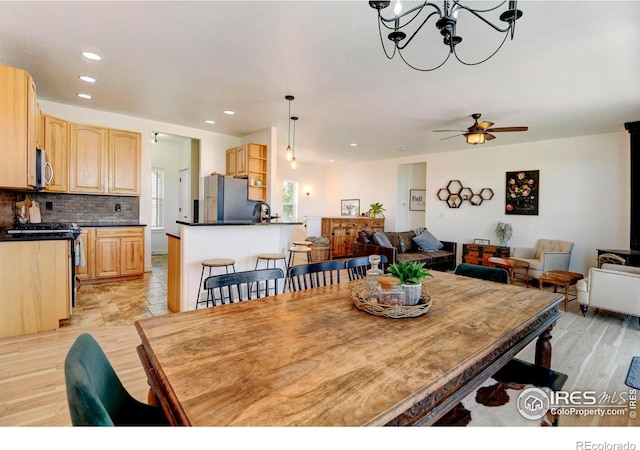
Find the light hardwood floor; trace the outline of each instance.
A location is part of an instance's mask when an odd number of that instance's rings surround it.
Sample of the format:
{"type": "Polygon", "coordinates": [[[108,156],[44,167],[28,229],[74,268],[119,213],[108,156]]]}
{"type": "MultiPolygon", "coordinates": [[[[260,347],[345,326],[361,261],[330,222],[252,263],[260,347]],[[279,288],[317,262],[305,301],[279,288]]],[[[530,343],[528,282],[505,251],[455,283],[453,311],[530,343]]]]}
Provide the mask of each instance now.
{"type": "MultiPolygon", "coordinates": [[[[70,421],[66,400],[63,365],[65,356],[76,337],[83,332],[91,333],[101,345],[126,388],[139,400],[146,401],[148,387],[145,374],[135,350],[140,341],[132,323],[140,318],[166,314],[166,258],[153,256],[153,273],[147,273],[142,280],[81,287],[72,317],[57,331],[19,337],[0,339],[0,426],[70,426],[70,421]]],[[[637,318],[603,311],[590,311],[585,319],[574,299],[554,328],[552,368],[569,375],[564,389],[569,391],[588,390],[612,395],[630,391],[624,383],[631,357],[640,355],[640,331],[637,318]]],[[[640,423],[639,419],[630,419],[628,413],[619,417],[577,416],[563,416],[559,422],[560,426],[635,426],[640,423]]],[[[532,343],[517,356],[533,363],[534,348],[532,343]]]]}

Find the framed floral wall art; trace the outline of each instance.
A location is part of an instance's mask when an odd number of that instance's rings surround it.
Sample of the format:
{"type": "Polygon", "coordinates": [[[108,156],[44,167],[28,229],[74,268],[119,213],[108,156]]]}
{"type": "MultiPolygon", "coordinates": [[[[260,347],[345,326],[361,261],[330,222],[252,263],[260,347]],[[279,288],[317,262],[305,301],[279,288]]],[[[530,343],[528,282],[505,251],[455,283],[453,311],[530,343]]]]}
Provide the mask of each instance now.
{"type": "Polygon", "coordinates": [[[538,215],[539,181],[539,170],[523,170],[525,171],[506,172],[506,187],[505,214],[510,215],[538,215]]]}

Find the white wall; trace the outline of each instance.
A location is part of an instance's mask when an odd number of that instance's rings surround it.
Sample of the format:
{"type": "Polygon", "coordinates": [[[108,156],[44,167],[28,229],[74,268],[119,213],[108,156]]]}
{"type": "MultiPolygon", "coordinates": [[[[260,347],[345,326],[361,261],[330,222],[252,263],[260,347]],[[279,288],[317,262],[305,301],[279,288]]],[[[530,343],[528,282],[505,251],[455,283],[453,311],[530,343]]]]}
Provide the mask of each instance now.
{"type": "Polygon", "coordinates": [[[426,189],[426,163],[414,163],[412,164],[400,164],[398,167],[398,189],[396,203],[398,206],[396,213],[396,226],[397,230],[407,230],[414,229],[425,226],[425,213],[422,211],[413,211],[409,209],[409,193],[411,189],[426,189]]]}
{"type": "Polygon", "coordinates": [[[510,222],[515,230],[509,246],[533,246],[538,238],[566,239],[575,243],[570,269],[584,274],[595,264],[596,248],[616,248],[627,249],[629,245],[629,135],[625,132],[494,147],[485,146],[471,147],[465,151],[429,154],[414,157],[335,167],[327,173],[327,213],[338,214],[340,198],[361,198],[361,206],[377,200],[387,207],[385,230],[403,231],[395,227],[398,172],[393,166],[423,161],[427,163],[427,203],[425,215],[426,225],[439,239],[458,242],[459,260],[463,243],[470,243],[475,238],[491,239],[492,243],[498,243],[494,230],[498,221],[510,222]],[[540,170],[539,216],[504,215],[505,183],[505,171],[540,170]],[[437,191],[453,179],[459,180],[475,192],[484,187],[491,187],[495,194],[494,198],[476,207],[466,202],[458,209],[448,208],[446,203],[437,199],[437,191]]]}

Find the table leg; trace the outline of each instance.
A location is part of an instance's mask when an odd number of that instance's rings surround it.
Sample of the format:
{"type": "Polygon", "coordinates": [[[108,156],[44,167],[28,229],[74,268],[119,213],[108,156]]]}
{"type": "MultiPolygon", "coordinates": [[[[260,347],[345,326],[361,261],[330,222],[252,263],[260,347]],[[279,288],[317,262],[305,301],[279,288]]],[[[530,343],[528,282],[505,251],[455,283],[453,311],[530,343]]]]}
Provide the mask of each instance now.
{"type": "Polygon", "coordinates": [[[552,348],[550,340],[552,338],[551,331],[553,328],[553,326],[549,326],[539,337],[536,343],[535,362],[536,365],[549,369],[551,368],[551,358],[552,348]]]}
{"type": "Polygon", "coordinates": [[[564,307],[566,313],[568,310],[568,305],[569,301],[568,296],[569,285],[565,285],[565,293],[564,291],[565,298],[564,303],[565,309],[564,307]]]}

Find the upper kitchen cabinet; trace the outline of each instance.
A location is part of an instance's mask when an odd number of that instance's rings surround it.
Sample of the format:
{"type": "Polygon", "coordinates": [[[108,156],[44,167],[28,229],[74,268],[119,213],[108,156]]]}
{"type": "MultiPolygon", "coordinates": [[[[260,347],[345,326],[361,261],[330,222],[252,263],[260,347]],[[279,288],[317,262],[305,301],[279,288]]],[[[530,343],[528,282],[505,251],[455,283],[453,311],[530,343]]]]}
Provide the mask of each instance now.
{"type": "Polygon", "coordinates": [[[109,170],[108,185],[108,193],[120,195],[140,195],[141,173],[141,137],[140,133],[117,130],[109,130],[108,135],[108,149],[109,155],[108,166],[109,170]]]}
{"type": "Polygon", "coordinates": [[[69,192],[76,193],[85,193],[106,194],[105,171],[107,140],[107,130],[99,127],[71,123],[69,127],[69,192]]]}
{"type": "Polygon", "coordinates": [[[4,188],[31,189],[36,185],[36,148],[39,130],[38,114],[39,110],[36,93],[36,87],[30,75],[24,70],[7,66],[0,65],[0,129],[0,148],[4,162],[0,166],[0,187],[4,188]]]}
{"type": "Polygon", "coordinates": [[[268,162],[267,151],[267,146],[262,144],[252,143],[226,150],[226,175],[238,178],[248,178],[248,199],[255,201],[267,201],[268,162]]]}
{"type": "Polygon", "coordinates": [[[53,176],[51,181],[45,188],[46,191],[57,192],[68,192],[68,171],[69,173],[68,144],[69,126],[67,121],[44,114],[43,119],[43,147],[46,152],[46,156],[53,169],[53,176]]]}
{"type": "Polygon", "coordinates": [[[140,133],[102,128],[93,126],[71,123],[69,127],[69,192],[78,193],[126,195],[140,195],[141,139],[140,133]]]}
{"type": "Polygon", "coordinates": [[[244,178],[248,176],[247,167],[247,145],[246,145],[228,149],[226,152],[226,175],[238,178],[244,178]]]}

